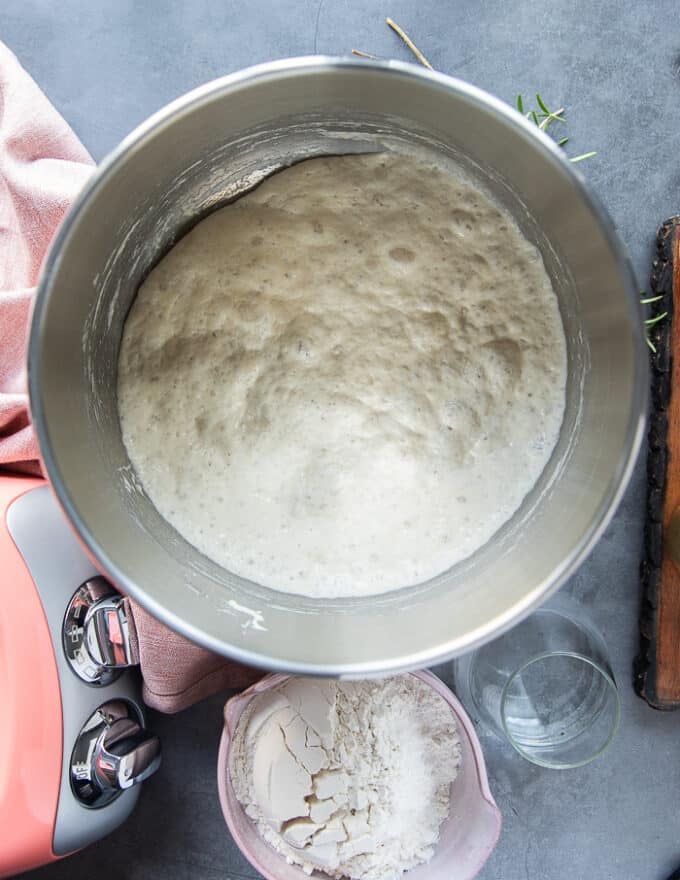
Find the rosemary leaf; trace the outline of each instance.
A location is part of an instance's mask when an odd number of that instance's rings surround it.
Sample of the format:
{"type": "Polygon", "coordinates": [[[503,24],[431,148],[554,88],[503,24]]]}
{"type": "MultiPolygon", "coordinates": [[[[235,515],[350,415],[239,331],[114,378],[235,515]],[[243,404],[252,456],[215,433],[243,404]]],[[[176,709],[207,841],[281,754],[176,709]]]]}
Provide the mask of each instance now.
{"type": "Polygon", "coordinates": [[[645,326],[650,327],[656,324],[662,320],[667,317],[668,313],[664,311],[663,313],[652,318],[645,320],[645,326]]]}
{"type": "Polygon", "coordinates": [[[540,94],[541,93],[536,93],[536,100],[540,108],[548,117],[551,113],[544,102],[540,94]]]}
{"type": "Polygon", "coordinates": [[[570,158],[571,163],[576,163],[593,157],[597,155],[596,151],[592,151],[580,155],[575,157],[570,158]]]}

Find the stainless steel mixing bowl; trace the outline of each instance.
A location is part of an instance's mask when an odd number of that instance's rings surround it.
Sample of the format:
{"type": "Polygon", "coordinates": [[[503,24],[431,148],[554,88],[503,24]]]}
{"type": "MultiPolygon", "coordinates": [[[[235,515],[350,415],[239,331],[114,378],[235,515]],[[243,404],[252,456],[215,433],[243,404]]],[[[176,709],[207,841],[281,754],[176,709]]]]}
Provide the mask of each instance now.
{"type": "Polygon", "coordinates": [[[558,148],[510,107],[465,83],[409,65],[316,57],[267,64],[212,82],[171,104],[130,135],[99,168],[63,224],[45,266],[32,322],[29,358],[31,406],[46,472],[65,512],[103,572],[158,617],[197,642],[227,655],[270,668],[328,674],[361,675],[420,667],[466,651],[510,627],[558,587],[585,557],[612,515],[628,481],[643,432],[647,381],[647,362],[637,288],[623,250],[606,215],[558,148]],[[515,214],[526,235],[538,245],[558,295],[568,343],[568,401],[560,441],[542,477],[514,518],[472,557],[428,583],[375,598],[323,602],[275,592],[229,574],[194,549],[156,512],[138,483],[122,442],[116,407],[116,367],[123,322],[138,285],[158,259],[200,217],[278,167],[307,156],[391,148],[403,144],[461,163],[515,214]]]}

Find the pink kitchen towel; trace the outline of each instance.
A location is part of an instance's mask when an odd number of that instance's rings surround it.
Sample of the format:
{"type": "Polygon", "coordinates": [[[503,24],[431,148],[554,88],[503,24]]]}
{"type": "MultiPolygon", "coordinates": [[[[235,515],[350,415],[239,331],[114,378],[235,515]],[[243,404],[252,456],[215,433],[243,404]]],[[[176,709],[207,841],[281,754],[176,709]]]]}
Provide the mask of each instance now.
{"type": "Polygon", "coordinates": [[[7,47],[0,43],[0,466],[39,474],[38,453],[30,422],[26,389],[26,341],[31,303],[43,259],[59,224],[73,200],[91,173],[93,161],[70,128],[7,47]]]}

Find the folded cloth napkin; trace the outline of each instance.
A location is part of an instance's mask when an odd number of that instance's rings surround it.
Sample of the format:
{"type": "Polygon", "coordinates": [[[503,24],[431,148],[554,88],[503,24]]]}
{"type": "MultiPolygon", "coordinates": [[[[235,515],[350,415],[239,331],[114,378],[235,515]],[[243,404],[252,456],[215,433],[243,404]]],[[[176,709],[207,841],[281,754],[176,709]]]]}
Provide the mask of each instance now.
{"type": "MultiPolygon", "coordinates": [[[[42,262],[59,223],[92,170],[93,160],[63,119],[8,49],[0,42],[0,468],[41,474],[37,446],[30,424],[26,386],[26,340],[30,307],[42,262]]],[[[135,646],[145,684],[144,691],[148,704],[164,712],[175,712],[219,690],[249,686],[261,673],[226,660],[197,646],[165,627],[129,599],[134,622],[135,646]]]]}
{"type": "Polygon", "coordinates": [[[221,657],[197,646],[162,625],[134,600],[126,598],[124,602],[128,620],[131,655],[140,664],[144,679],[143,696],[146,704],[162,712],[175,713],[219,691],[230,689],[243,689],[255,683],[262,675],[261,671],[233,662],[227,662],[221,657]]]}

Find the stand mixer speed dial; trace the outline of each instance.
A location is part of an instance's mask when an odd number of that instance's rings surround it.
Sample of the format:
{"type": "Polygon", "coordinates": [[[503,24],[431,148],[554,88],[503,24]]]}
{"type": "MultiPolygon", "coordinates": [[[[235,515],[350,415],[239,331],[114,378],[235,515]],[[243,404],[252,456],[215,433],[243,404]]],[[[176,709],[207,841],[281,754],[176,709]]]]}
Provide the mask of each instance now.
{"type": "Polygon", "coordinates": [[[135,664],[130,647],[128,623],[123,604],[123,597],[102,577],[95,577],[82,584],[70,601],[64,620],[62,639],[65,654],[72,669],[83,681],[96,686],[106,686],[115,680],[125,668],[135,664]]]}
{"type": "Polygon", "coordinates": [[[77,739],[71,756],[70,773],[72,790],[81,803],[91,808],[105,807],[126,789],[150,776],[160,765],[160,743],[157,737],[145,731],[133,705],[124,700],[114,700],[100,706],[85,723],[77,739]]]}

